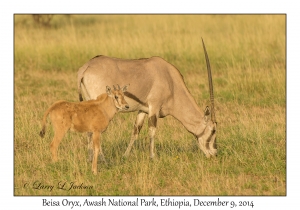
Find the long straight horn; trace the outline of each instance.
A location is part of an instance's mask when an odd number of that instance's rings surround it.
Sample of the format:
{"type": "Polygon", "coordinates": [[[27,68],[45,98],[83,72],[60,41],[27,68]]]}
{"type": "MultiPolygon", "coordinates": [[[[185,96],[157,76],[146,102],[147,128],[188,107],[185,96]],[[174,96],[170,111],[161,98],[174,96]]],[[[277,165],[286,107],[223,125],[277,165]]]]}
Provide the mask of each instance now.
{"type": "Polygon", "coordinates": [[[217,122],[216,121],[214,106],[214,102],[213,85],[212,80],[211,69],[209,60],[207,52],[205,46],[203,39],[204,38],[201,38],[202,40],[203,47],[205,55],[206,62],[208,75],[209,87],[210,93],[211,109],[211,119],[213,122],[217,122]]]}

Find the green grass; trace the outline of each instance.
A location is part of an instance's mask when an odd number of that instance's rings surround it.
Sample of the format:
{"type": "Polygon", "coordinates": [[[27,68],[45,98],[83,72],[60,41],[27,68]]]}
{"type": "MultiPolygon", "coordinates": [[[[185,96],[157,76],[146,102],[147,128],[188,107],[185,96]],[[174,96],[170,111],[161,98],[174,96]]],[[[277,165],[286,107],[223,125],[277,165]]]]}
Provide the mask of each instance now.
{"type": "Polygon", "coordinates": [[[14,195],[286,195],[286,106],[285,15],[99,15],[55,15],[49,27],[37,26],[30,15],[15,15],[14,62],[14,195]],[[205,41],[212,68],[215,96],[216,115],[218,123],[217,137],[218,147],[218,158],[206,159],[202,152],[198,149],[196,140],[178,121],[170,116],[159,120],[155,143],[156,160],[149,159],[149,142],[146,122],[129,158],[125,160],[121,159],[129,142],[136,113],[117,114],[102,137],[104,154],[109,164],[99,163],[100,172],[95,177],[91,171],[91,163],[87,162],[87,139],[86,134],[68,132],[59,147],[59,161],[52,164],[49,148],[53,135],[52,127],[48,124],[45,138],[41,139],[38,134],[41,128],[40,122],[44,112],[53,102],[62,99],[72,101],[78,101],[76,78],[77,69],[94,56],[99,54],[123,58],[138,58],[158,55],[175,65],[183,75],[188,88],[202,110],[209,104],[209,97],[206,66],[201,41],[201,36],[205,41]],[[56,188],[59,182],[68,184],[74,182],[92,187],[92,189],[61,190],[56,188]],[[55,185],[52,191],[33,188],[37,181],[45,185],[55,185]]]}

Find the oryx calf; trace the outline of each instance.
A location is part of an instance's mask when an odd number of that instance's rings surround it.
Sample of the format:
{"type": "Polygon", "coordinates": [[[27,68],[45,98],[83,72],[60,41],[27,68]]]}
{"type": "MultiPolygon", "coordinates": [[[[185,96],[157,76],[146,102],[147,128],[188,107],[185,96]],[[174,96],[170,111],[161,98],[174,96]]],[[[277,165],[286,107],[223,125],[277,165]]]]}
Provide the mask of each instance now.
{"type": "Polygon", "coordinates": [[[100,134],[105,131],[110,121],[119,110],[126,110],[130,108],[124,97],[124,92],[127,91],[128,84],[121,89],[118,84],[118,89],[111,90],[110,86],[106,86],[106,92],[98,96],[96,100],[92,100],[81,102],[77,102],[57,101],[45,112],[42,123],[42,129],[39,136],[44,137],[45,133],[45,127],[48,114],[49,114],[54,130],[55,135],[50,145],[50,149],[53,161],[57,161],[57,151],[59,144],[67,131],[69,130],[81,132],[92,132],[93,140],[93,151],[94,153],[92,165],[92,170],[94,174],[97,174],[97,160],[99,152],[104,158],[101,146],[100,134]]]}

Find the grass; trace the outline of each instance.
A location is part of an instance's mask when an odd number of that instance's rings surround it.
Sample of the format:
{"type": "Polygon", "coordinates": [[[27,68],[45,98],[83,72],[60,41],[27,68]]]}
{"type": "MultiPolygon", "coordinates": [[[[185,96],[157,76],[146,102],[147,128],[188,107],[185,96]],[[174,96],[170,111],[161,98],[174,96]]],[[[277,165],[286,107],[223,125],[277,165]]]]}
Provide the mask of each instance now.
{"type": "Polygon", "coordinates": [[[30,15],[15,15],[14,60],[14,195],[286,195],[286,61],[285,42],[286,24],[284,15],[98,15],[55,15],[49,28],[36,25],[30,15]],[[45,138],[41,139],[39,135],[41,118],[44,112],[54,101],[62,99],[77,102],[76,75],[78,68],[91,58],[99,54],[124,58],[138,58],[158,55],[175,65],[183,75],[188,88],[200,107],[204,109],[209,103],[209,94],[205,61],[201,44],[201,36],[205,41],[212,67],[215,95],[216,116],[218,123],[218,158],[206,159],[197,146],[196,141],[177,120],[170,116],[159,120],[155,144],[156,160],[149,160],[149,142],[146,122],[128,160],[123,160],[122,156],[128,145],[136,113],[117,114],[103,135],[103,150],[109,165],[99,163],[100,173],[95,177],[91,171],[91,163],[87,162],[87,141],[86,134],[68,133],[60,145],[58,163],[51,163],[49,146],[54,133],[49,125],[45,138]],[[84,185],[93,189],[76,189],[66,190],[58,189],[59,183],[69,187],[71,182],[84,185]],[[53,191],[36,188],[54,185],[53,191]]]}

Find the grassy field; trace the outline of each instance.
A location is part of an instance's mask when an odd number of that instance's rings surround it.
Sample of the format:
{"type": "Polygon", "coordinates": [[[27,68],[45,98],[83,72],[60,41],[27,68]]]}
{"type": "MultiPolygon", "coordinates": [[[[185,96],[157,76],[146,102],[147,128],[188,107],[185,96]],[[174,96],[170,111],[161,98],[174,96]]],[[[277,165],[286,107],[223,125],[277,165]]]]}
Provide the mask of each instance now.
{"type": "Polygon", "coordinates": [[[30,15],[15,15],[14,42],[14,195],[286,195],[286,30],[285,15],[113,15],[55,15],[51,21],[50,27],[38,26],[30,15]],[[76,78],[78,68],[91,58],[99,54],[123,58],[135,58],[161,56],[180,70],[191,93],[203,110],[209,103],[208,85],[204,54],[201,43],[201,36],[205,41],[211,63],[215,95],[216,116],[218,123],[218,158],[207,159],[198,148],[196,140],[177,120],[170,116],[159,120],[155,144],[156,152],[156,159],[152,161],[149,157],[149,142],[146,122],[129,158],[125,161],[121,158],[129,142],[136,113],[117,114],[103,135],[103,150],[109,165],[97,164],[100,171],[96,177],[91,173],[91,163],[87,162],[87,138],[85,133],[68,133],[60,145],[58,163],[52,163],[49,148],[53,135],[52,129],[49,125],[44,139],[39,138],[40,124],[44,111],[54,102],[61,99],[72,101],[78,101],[76,78]],[[86,186],[86,189],[68,189],[73,181],[77,185],[86,186]]]}

